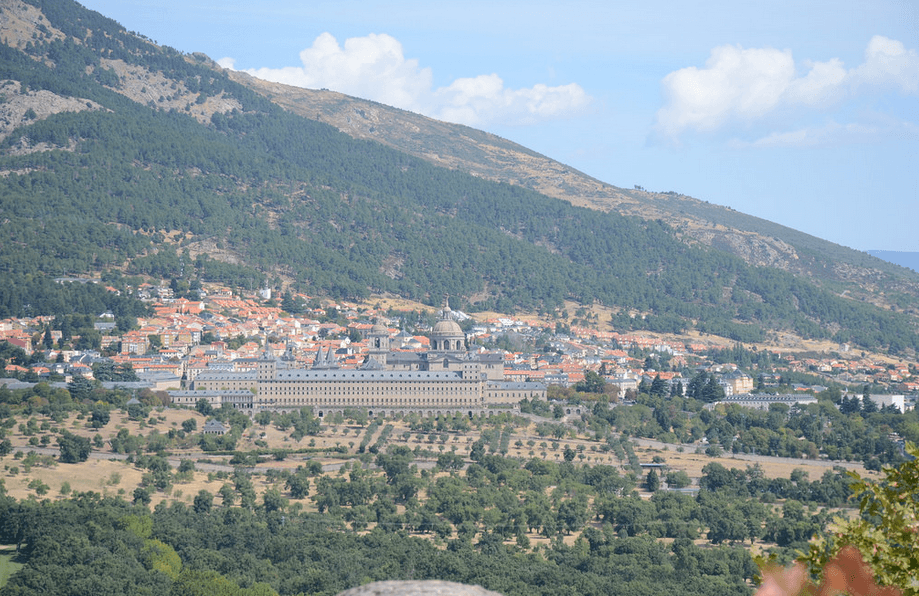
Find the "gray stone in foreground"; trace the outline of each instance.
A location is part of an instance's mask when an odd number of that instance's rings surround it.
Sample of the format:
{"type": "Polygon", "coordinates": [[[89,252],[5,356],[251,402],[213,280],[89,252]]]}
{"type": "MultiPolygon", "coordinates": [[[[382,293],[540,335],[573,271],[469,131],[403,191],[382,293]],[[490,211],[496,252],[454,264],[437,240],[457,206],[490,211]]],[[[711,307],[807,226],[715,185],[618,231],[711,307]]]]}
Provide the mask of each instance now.
{"type": "Polygon", "coordinates": [[[338,594],[338,596],[503,596],[499,593],[487,590],[479,586],[473,586],[451,582],[435,580],[426,580],[424,581],[384,581],[372,583],[352,588],[338,594]]]}

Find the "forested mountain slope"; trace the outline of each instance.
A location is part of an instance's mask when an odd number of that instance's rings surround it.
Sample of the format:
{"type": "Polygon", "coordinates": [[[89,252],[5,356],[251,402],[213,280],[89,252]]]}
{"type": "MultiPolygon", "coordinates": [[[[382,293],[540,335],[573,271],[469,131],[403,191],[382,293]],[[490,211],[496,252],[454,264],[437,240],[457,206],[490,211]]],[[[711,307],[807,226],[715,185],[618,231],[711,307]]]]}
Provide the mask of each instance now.
{"type": "MultiPolygon", "coordinates": [[[[622,308],[617,325],[673,332],[696,329],[745,341],[759,341],[772,329],[899,351],[919,348],[914,318],[839,296],[837,292],[781,269],[752,266],[734,254],[684,239],[667,223],[583,208],[520,186],[495,182],[440,166],[374,142],[352,138],[329,125],[288,112],[214,68],[208,59],[157,46],[69,0],[1,0],[0,77],[0,270],[11,281],[28,277],[84,274],[113,269],[165,278],[194,277],[248,287],[285,280],[308,293],[357,298],[384,291],[437,304],[448,293],[465,308],[554,310],[567,299],[622,308]]],[[[8,296],[0,315],[17,317],[15,296],[8,296]]]]}
{"type": "Polygon", "coordinates": [[[805,275],[817,282],[880,305],[897,306],[919,313],[919,275],[891,263],[766,220],[677,193],[618,188],[500,137],[461,125],[446,123],[392,107],[326,90],[305,89],[259,80],[245,73],[232,71],[229,76],[295,113],[325,122],[356,138],[375,140],[432,162],[489,179],[525,187],[576,205],[664,222],[679,230],[684,241],[715,247],[740,257],[751,265],[773,267],[805,275]]]}

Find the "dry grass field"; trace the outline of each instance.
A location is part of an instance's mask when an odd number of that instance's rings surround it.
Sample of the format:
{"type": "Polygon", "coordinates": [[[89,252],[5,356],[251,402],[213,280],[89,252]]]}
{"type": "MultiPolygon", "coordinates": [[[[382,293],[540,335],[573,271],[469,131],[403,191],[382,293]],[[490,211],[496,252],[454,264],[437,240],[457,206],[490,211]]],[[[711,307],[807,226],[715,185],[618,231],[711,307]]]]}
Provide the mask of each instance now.
{"type": "Polygon", "coordinates": [[[687,451],[679,452],[674,448],[664,449],[645,447],[638,447],[634,450],[642,462],[651,461],[654,456],[663,457],[669,467],[675,470],[684,470],[692,479],[702,477],[702,467],[711,462],[717,462],[727,468],[737,468],[742,470],[759,463],[766,478],[788,478],[795,469],[803,470],[811,481],[818,479],[828,470],[832,470],[835,465],[856,471],[864,477],[877,477],[878,473],[866,470],[862,464],[851,462],[835,462],[807,460],[806,459],[792,460],[788,458],[758,457],[754,460],[731,456],[730,454],[714,458],[701,453],[687,451]]]}
{"type": "MultiPolygon", "coordinates": [[[[38,451],[19,430],[21,419],[7,433],[20,455],[0,456],[0,477],[8,493],[18,499],[38,499],[59,500],[74,492],[91,491],[132,500],[135,489],[141,486],[145,472],[112,453],[107,441],[124,428],[134,435],[167,434],[182,428],[183,421],[194,419],[199,430],[207,419],[193,410],[155,409],[143,422],[129,420],[124,413],[113,411],[110,422],[98,431],[90,428],[88,421],[71,415],[60,427],[86,437],[101,436],[106,443],[105,448],[95,449],[87,461],[79,464],[57,463],[49,453],[25,455],[22,451],[38,451]]],[[[320,461],[325,474],[336,475],[343,464],[372,462],[372,455],[358,456],[358,447],[370,431],[368,426],[344,423],[324,425],[320,434],[295,440],[289,434],[271,425],[253,425],[246,429],[237,444],[238,451],[263,450],[286,450],[284,459],[263,455],[251,479],[258,503],[267,489],[277,489],[292,507],[305,511],[316,511],[315,479],[311,480],[309,494],[298,500],[291,499],[278,472],[295,469],[312,461],[320,461]],[[334,452],[344,446],[347,453],[334,452]]],[[[205,454],[196,448],[197,433],[187,436],[185,449],[170,449],[168,458],[174,469],[185,459],[195,463],[194,473],[175,476],[173,484],[164,491],[151,492],[151,507],[163,501],[184,503],[191,506],[200,491],[205,490],[214,495],[214,506],[221,505],[220,489],[226,484],[234,486],[230,456],[205,454]]],[[[524,459],[537,458],[560,462],[567,447],[577,451],[576,463],[618,465],[621,474],[629,471],[611,452],[602,452],[599,443],[582,438],[555,439],[537,436],[535,423],[525,427],[519,427],[509,441],[508,456],[524,459]]],[[[372,445],[380,436],[382,429],[390,423],[393,427],[385,446],[402,445],[427,451],[431,456],[415,459],[419,468],[432,470],[436,455],[442,452],[454,452],[467,459],[472,444],[480,438],[480,431],[474,427],[466,433],[412,431],[405,421],[387,420],[373,431],[368,444],[372,445]]],[[[744,469],[754,462],[728,456],[714,458],[684,447],[658,445],[644,446],[636,444],[633,450],[643,464],[661,457],[669,470],[684,470],[696,484],[706,463],[717,462],[728,468],[744,469]]],[[[812,481],[818,479],[832,464],[827,462],[762,458],[759,463],[766,477],[789,477],[794,469],[802,469],[812,481]]],[[[531,548],[548,547],[551,540],[533,531],[525,533],[531,548]]],[[[0,568],[5,564],[7,572],[15,571],[17,563],[0,551],[0,568]]],[[[755,541],[747,546],[755,555],[772,545],[755,541]]],[[[566,544],[574,545],[581,532],[574,532],[562,538],[566,544]]],[[[371,531],[376,523],[370,522],[363,527],[361,533],[371,531]]],[[[706,547],[711,545],[701,536],[695,543],[706,547]]],[[[36,423],[40,426],[48,420],[36,415],[36,423]]],[[[36,436],[49,435],[55,426],[51,427],[36,436]]],[[[853,468],[866,475],[860,465],[848,464],[853,468]]],[[[651,498],[650,493],[641,493],[642,498],[651,498]]],[[[422,501],[426,496],[423,490],[418,496],[422,501]]],[[[599,522],[591,521],[589,525],[597,527],[599,522]]]]}
{"type": "MultiPolygon", "coordinates": [[[[21,418],[7,433],[13,444],[20,451],[35,451],[37,455],[0,457],[0,475],[9,494],[17,498],[62,499],[68,491],[91,491],[130,499],[142,481],[143,471],[113,455],[107,441],[125,428],[133,435],[164,435],[181,429],[183,420],[194,419],[199,430],[207,418],[192,410],[163,408],[153,410],[144,422],[131,420],[122,412],[113,410],[110,422],[100,430],[91,429],[88,420],[72,415],[59,426],[43,416],[35,416],[35,423],[46,429],[31,436],[52,436],[48,447],[57,447],[52,434],[57,429],[92,438],[100,434],[106,446],[94,449],[89,460],[79,464],[58,464],[50,454],[55,452],[28,444],[31,437],[21,433],[18,422],[28,422],[21,418]]],[[[356,459],[358,448],[369,429],[347,423],[335,425],[323,425],[321,434],[294,440],[288,431],[282,431],[271,425],[254,425],[246,429],[237,445],[239,451],[261,450],[310,451],[306,453],[291,453],[283,458],[262,457],[252,480],[258,496],[273,486],[285,492],[279,480],[273,485],[265,474],[270,470],[293,470],[311,460],[318,460],[327,471],[333,471],[342,464],[356,459]],[[348,451],[345,455],[331,451],[343,447],[348,451]]],[[[185,439],[184,448],[170,448],[169,461],[176,467],[184,458],[195,462],[196,470],[164,492],[152,493],[153,505],[164,499],[191,503],[200,490],[206,490],[214,494],[228,481],[225,474],[233,470],[228,455],[214,456],[200,452],[195,443],[198,434],[193,433],[185,439]]],[[[552,461],[563,461],[563,452],[567,446],[579,452],[575,463],[621,465],[613,453],[603,452],[597,442],[579,438],[554,439],[537,435],[533,424],[517,429],[509,442],[508,455],[524,459],[535,457],[552,461]]],[[[386,444],[421,448],[432,453],[453,452],[467,458],[472,443],[481,437],[475,428],[465,433],[426,433],[411,430],[404,421],[385,421],[394,427],[386,444]]],[[[744,469],[754,462],[725,455],[714,459],[690,449],[678,450],[677,446],[636,447],[635,452],[641,462],[650,463],[655,456],[663,459],[669,470],[683,470],[694,480],[699,478],[705,465],[714,461],[728,468],[744,469]]],[[[836,462],[797,460],[764,457],[757,460],[766,476],[788,478],[794,469],[804,470],[812,481],[817,479],[836,462]]],[[[421,467],[433,467],[433,458],[416,462],[421,467]]],[[[860,464],[846,465],[866,475],[860,464]]],[[[308,510],[312,503],[308,498],[299,502],[308,510]]],[[[378,427],[370,444],[380,435],[378,427]]]]}

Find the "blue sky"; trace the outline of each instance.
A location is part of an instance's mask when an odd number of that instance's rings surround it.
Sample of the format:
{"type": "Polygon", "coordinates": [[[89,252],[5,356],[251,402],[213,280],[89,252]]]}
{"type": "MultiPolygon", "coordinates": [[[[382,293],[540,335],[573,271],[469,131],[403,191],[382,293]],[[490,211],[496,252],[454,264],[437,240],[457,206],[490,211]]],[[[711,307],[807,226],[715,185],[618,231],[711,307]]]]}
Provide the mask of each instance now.
{"type": "Polygon", "coordinates": [[[86,0],[83,4],[162,44],[187,52],[202,51],[222,64],[263,78],[313,88],[327,88],[487,130],[618,186],[678,192],[774,221],[852,248],[919,251],[919,4],[914,0],[862,0],[745,2],[712,0],[692,3],[658,0],[641,2],[475,1],[445,3],[398,0],[386,2],[262,0],[86,0]]]}

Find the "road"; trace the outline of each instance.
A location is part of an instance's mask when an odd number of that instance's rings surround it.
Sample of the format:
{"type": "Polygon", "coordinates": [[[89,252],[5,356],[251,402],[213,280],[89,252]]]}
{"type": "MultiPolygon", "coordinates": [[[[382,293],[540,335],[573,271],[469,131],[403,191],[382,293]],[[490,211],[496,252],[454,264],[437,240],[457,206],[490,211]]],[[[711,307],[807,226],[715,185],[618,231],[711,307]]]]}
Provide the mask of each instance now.
{"type": "MultiPolygon", "coordinates": [[[[735,454],[726,452],[723,457],[757,463],[775,463],[792,465],[805,463],[810,466],[831,468],[839,466],[849,470],[862,472],[866,469],[862,463],[833,460],[817,459],[802,459],[739,453],[735,454]]],[[[637,445],[650,448],[674,450],[681,447],[688,453],[692,453],[699,448],[700,444],[673,444],[649,439],[637,438],[630,438],[632,442],[637,445]]]]}

